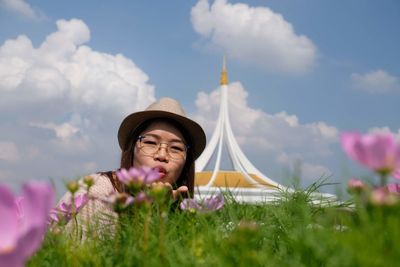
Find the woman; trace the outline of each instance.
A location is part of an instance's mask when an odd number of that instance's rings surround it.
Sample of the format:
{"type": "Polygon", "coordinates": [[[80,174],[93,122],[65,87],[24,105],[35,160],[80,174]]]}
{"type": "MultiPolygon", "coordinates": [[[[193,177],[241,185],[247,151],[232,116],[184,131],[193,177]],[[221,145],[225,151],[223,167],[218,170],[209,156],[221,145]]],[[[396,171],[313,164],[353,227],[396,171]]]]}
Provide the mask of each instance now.
{"type": "MultiPolygon", "coordinates": [[[[141,167],[145,166],[157,169],[160,174],[160,182],[171,189],[175,199],[182,195],[193,196],[194,187],[195,161],[200,155],[206,146],[206,138],[203,130],[199,124],[186,117],[184,110],[176,100],[169,98],[161,98],[160,100],[150,105],[146,110],[130,114],[122,121],[118,133],[119,145],[122,151],[120,168],[141,167]]],[[[123,185],[116,177],[115,171],[97,173],[89,176],[93,179],[94,184],[90,189],[90,200],[78,215],[78,220],[84,220],[100,214],[113,215],[113,210],[102,200],[113,193],[126,191],[123,185]]],[[[59,203],[70,203],[71,193],[66,193],[59,203]]],[[[87,192],[84,185],[75,193],[76,197],[87,192]]]]}

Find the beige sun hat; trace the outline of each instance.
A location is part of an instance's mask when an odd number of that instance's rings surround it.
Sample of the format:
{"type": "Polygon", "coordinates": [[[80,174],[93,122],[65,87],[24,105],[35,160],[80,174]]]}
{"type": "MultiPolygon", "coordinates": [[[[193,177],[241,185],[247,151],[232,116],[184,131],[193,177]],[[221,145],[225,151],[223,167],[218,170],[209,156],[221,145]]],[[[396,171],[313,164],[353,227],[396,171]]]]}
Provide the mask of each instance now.
{"type": "Polygon", "coordinates": [[[194,158],[197,159],[204,150],[206,143],[206,136],[201,126],[197,123],[187,117],[179,102],[172,98],[164,97],[148,106],[144,111],[132,113],[123,120],[118,131],[118,139],[120,148],[124,150],[131,134],[143,123],[150,119],[163,118],[171,119],[177,122],[185,131],[189,135],[190,139],[189,149],[193,149],[194,158]]]}

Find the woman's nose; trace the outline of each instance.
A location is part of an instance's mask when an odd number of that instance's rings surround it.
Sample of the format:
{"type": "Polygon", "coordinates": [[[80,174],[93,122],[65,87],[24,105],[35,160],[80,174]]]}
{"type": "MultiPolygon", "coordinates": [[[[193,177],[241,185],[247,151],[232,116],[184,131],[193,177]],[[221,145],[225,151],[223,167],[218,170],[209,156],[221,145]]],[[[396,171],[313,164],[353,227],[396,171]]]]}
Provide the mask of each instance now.
{"type": "Polygon", "coordinates": [[[169,147],[160,145],[159,149],[157,151],[154,156],[154,158],[160,161],[168,162],[169,160],[168,156],[168,152],[167,150],[168,148],[169,147]]]}

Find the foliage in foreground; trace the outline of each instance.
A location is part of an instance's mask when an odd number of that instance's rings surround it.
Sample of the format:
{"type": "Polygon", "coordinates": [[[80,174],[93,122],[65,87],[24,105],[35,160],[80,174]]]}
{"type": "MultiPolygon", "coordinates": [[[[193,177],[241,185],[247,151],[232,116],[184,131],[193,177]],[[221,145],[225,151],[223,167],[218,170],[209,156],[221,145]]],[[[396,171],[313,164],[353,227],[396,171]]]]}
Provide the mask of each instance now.
{"type": "Polygon", "coordinates": [[[279,202],[260,205],[245,205],[237,203],[227,195],[224,209],[215,212],[205,214],[176,210],[167,214],[167,218],[155,208],[150,214],[148,237],[144,237],[146,225],[144,223],[147,212],[139,212],[134,216],[122,216],[114,227],[102,229],[100,235],[89,234],[84,240],[77,239],[75,235],[62,228],[48,233],[42,247],[28,263],[28,266],[210,266],[397,266],[400,261],[399,249],[400,245],[400,208],[398,204],[393,206],[382,206],[360,205],[356,209],[343,206],[322,207],[309,204],[310,191],[284,194],[279,202]]]}

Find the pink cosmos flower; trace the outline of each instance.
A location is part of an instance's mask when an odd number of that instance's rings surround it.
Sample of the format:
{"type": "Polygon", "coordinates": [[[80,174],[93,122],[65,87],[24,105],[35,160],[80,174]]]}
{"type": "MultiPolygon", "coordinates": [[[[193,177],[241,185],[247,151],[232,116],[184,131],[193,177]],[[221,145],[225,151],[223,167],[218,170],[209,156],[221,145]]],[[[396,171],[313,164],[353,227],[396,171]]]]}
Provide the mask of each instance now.
{"type": "Polygon", "coordinates": [[[399,203],[400,199],[398,193],[394,193],[389,191],[388,187],[384,186],[386,187],[380,187],[376,188],[371,192],[370,199],[371,203],[377,206],[391,206],[396,204],[399,203]]]}
{"type": "Polygon", "coordinates": [[[195,212],[201,210],[201,206],[195,199],[185,198],[180,204],[181,211],[182,210],[191,211],[195,212]]]}
{"type": "Polygon", "coordinates": [[[54,200],[54,192],[51,185],[43,182],[30,182],[23,185],[22,198],[15,198],[11,190],[4,186],[0,186],[0,212],[1,216],[0,223],[0,267],[10,267],[23,266],[25,262],[41,245],[47,226],[46,222],[54,200]]]}
{"type": "Polygon", "coordinates": [[[142,191],[138,193],[134,198],[134,203],[137,205],[148,204],[152,202],[154,200],[144,192],[142,191]]]}
{"type": "Polygon", "coordinates": [[[101,200],[107,204],[111,205],[112,206],[114,211],[118,213],[123,211],[124,210],[133,203],[134,199],[132,196],[126,193],[120,193],[116,192],[114,193],[113,193],[106,198],[102,199],[101,200]]]}
{"type": "Polygon", "coordinates": [[[128,170],[127,170],[123,168],[116,172],[116,174],[119,180],[123,183],[128,186],[138,186],[138,187],[142,186],[146,184],[150,184],[156,181],[160,178],[160,174],[158,170],[157,169],[153,169],[149,167],[135,168],[133,167],[128,170]]]}
{"type": "Polygon", "coordinates": [[[389,133],[382,133],[362,135],[356,132],[351,132],[347,133],[342,133],[341,138],[341,143],[344,150],[352,159],[382,175],[386,175],[390,174],[396,169],[400,168],[400,145],[396,143],[394,136],[389,133]]]}
{"type": "Polygon", "coordinates": [[[224,206],[224,197],[220,194],[218,195],[212,196],[204,199],[203,201],[199,202],[198,202],[194,199],[185,199],[181,202],[180,207],[183,210],[192,211],[202,213],[207,213],[219,210],[220,209],[224,206]]]}
{"type": "Polygon", "coordinates": [[[352,192],[359,192],[366,188],[366,185],[360,180],[355,178],[351,178],[348,182],[348,190],[352,192]]]}
{"type": "Polygon", "coordinates": [[[77,213],[88,203],[89,199],[89,198],[87,194],[83,194],[76,196],[74,199],[74,207],[71,202],[62,202],[58,207],[51,210],[50,215],[51,220],[58,223],[60,222],[64,223],[68,223],[70,219],[71,219],[74,212],[77,213]]]}

